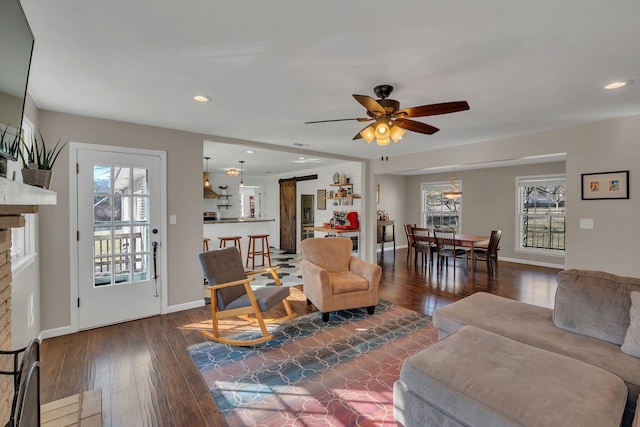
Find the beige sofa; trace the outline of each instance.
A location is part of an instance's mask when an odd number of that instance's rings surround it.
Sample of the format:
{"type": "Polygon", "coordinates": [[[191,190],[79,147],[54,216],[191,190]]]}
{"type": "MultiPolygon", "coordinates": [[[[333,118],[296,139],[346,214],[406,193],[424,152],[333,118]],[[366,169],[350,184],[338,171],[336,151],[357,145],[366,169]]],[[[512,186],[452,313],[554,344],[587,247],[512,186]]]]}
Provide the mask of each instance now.
{"type": "Polygon", "coordinates": [[[632,424],[640,392],[640,359],[624,353],[620,348],[630,323],[631,291],[640,291],[640,279],[624,277],[597,271],[577,270],[568,270],[558,273],[558,287],[553,310],[519,302],[486,293],[477,293],[435,311],[432,323],[438,328],[440,338],[445,337],[466,325],[471,325],[522,343],[572,358],[609,371],[623,380],[629,392],[622,425],[628,426],[632,424]]]}

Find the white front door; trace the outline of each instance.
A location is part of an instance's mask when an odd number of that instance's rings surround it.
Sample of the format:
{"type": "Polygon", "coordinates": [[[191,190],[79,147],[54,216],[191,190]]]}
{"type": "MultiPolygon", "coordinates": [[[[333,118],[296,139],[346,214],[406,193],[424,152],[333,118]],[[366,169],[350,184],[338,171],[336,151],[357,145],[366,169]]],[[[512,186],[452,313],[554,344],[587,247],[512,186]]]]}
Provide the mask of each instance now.
{"type": "Polygon", "coordinates": [[[85,329],[160,314],[161,310],[160,259],[159,245],[161,238],[161,161],[159,156],[78,148],[77,155],[78,170],[77,177],[78,267],[78,328],[85,329]]]}

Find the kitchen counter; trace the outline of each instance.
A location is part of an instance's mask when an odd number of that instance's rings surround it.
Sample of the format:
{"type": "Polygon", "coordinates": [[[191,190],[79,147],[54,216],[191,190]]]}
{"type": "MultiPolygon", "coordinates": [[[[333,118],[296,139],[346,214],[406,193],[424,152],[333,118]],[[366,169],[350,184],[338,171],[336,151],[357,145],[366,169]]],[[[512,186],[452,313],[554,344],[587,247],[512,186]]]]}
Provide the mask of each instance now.
{"type": "Polygon", "coordinates": [[[203,234],[205,238],[210,238],[211,240],[209,245],[210,249],[217,249],[220,243],[219,238],[224,237],[237,236],[241,237],[242,256],[246,258],[248,244],[248,235],[268,234],[271,238],[269,240],[270,245],[274,245],[277,241],[278,236],[272,234],[277,232],[275,219],[253,218],[224,218],[219,220],[204,220],[203,229],[203,234]]]}
{"type": "Polygon", "coordinates": [[[215,220],[205,219],[203,224],[220,224],[239,223],[262,222],[268,222],[275,221],[275,219],[269,219],[249,218],[222,218],[219,220],[215,220]]]}

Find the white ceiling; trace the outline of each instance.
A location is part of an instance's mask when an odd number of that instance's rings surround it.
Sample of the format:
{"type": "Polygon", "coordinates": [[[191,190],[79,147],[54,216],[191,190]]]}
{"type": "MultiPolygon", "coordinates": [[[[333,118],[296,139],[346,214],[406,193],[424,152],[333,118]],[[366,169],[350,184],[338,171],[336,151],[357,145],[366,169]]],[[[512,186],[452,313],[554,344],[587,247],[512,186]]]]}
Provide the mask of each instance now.
{"type": "MultiPolygon", "coordinates": [[[[352,1],[304,2],[292,0],[249,1],[171,0],[21,0],[36,39],[28,92],[40,108],[208,134],[213,143],[225,137],[292,148],[301,143],[306,150],[370,159],[398,155],[625,116],[640,114],[640,2],[636,0],[566,0],[527,2],[510,0],[410,1],[352,1]],[[374,95],[373,86],[386,83],[396,87],[391,97],[406,107],[467,99],[470,111],[417,119],[442,129],[432,136],[408,132],[403,140],[385,150],[352,138],[364,125],[355,121],[305,125],[304,121],[362,117],[365,109],[352,98],[352,94],[374,95]],[[637,80],[623,89],[605,92],[603,85],[614,80],[637,80]],[[191,100],[195,94],[209,95],[213,101],[202,105],[191,100]]],[[[305,170],[309,163],[293,164],[278,153],[274,163],[267,164],[267,154],[250,158],[228,145],[216,151],[215,168],[233,167],[240,160],[263,162],[265,169],[305,170]]]]}

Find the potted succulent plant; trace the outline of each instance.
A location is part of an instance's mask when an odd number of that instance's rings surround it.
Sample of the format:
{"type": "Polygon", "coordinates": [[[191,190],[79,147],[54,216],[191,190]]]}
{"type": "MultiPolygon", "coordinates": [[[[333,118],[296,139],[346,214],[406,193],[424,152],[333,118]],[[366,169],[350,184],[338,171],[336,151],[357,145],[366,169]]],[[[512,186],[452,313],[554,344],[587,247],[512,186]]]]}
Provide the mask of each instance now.
{"type": "Polygon", "coordinates": [[[53,148],[48,148],[45,143],[44,139],[40,132],[40,141],[36,136],[30,147],[23,141],[25,149],[20,151],[20,155],[23,166],[22,172],[23,182],[27,184],[48,189],[50,185],[53,166],[63,148],[66,146],[66,142],[60,147],[60,139],[53,148]]]}

